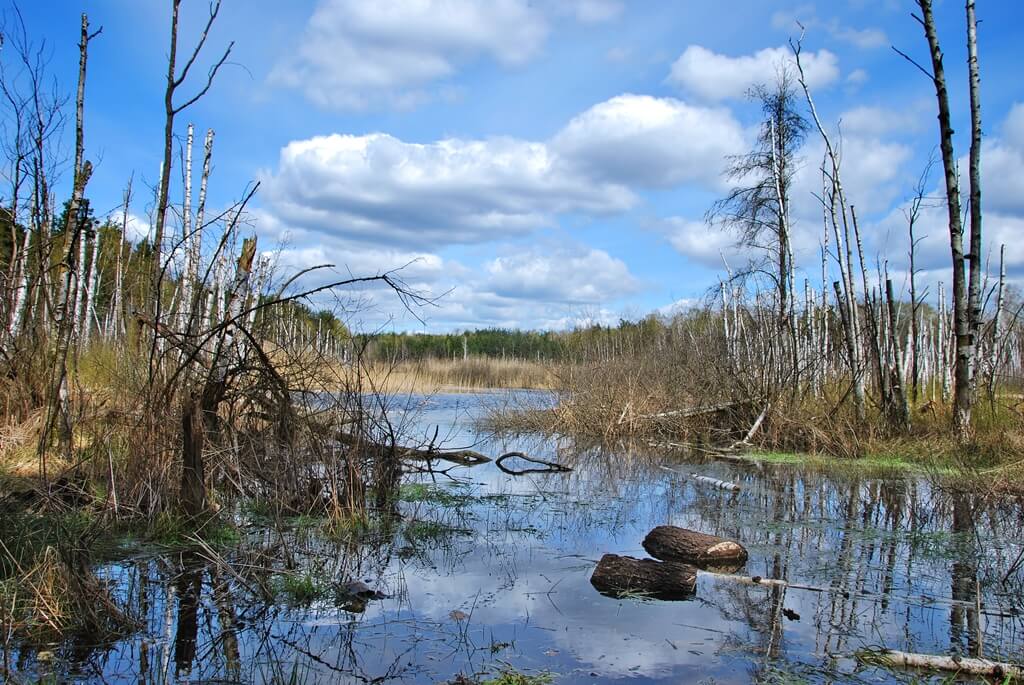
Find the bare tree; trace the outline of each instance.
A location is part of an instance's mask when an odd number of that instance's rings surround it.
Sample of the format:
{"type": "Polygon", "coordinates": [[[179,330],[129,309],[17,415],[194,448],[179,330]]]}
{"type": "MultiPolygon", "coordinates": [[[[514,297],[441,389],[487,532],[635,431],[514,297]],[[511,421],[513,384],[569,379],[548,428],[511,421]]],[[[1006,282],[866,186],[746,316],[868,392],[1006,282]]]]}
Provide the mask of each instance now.
{"type": "Polygon", "coordinates": [[[793,264],[789,210],[791,182],[796,165],[796,153],[802,144],[809,126],[799,110],[792,75],[784,65],[779,65],[776,81],[771,88],[760,84],[751,90],[750,96],[760,103],[763,117],[755,148],[750,153],[730,158],[725,176],[738,184],[727,196],[716,202],[708,213],[708,219],[736,231],[742,244],[763,249],[770,253],[775,264],[772,274],[778,296],[778,313],[781,321],[788,321],[793,314],[793,264]]]}
{"type": "Polygon", "coordinates": [[[971,413],[976,394],[976,377],[977,335],[981,325],[980,266],[982,243],[980,169],[981,121],[979,91],[980,80],[977,56],[976,23],[973,0],[966,2],[972,136],[969,180],[970,184],[971,214],[970,254],[964,255],[960,190],[954,146],[949,97],[942,52],[937,32],[932,0],[917,0],[922,15],[913,17],[922,25],[929,48],[932,68],[931,72],[913,62],[932,80],[937,98],[941,153],[944,167],[952,266],[953,327],[955,345],[953,431],[960,441],[967,441],[972,435],[971,413]],[[969,266],[969,281],[964,268],[965,259],[969,266]]]}
{"type": "Polygon", "coordinates": [[[185,83],[191,69],[200,55],[220,8],[220,0],[216,0],[211,4],[208,19],[197,43],[181,71],[177,73],[177,62],[179,11],[181,0],[171,0],[172,4],[168,66],[164,99],[165,119],[163,143],[163,160],[159,182],[154,223],[154,246],[152,308],[155,315],[159,318],[160,304],[160,284],[162,280],[163,264],[162,254],[165,226],[169,202],[169,190],[173,152],[174,121],[176,116],[203,97],[212,85],[217,73],[227,60],[235,43],[230,43],[220,57],[209,70],[205,84],[197,93],[180,104],[175,104],[175,97],[179,88],[185,83]]]}
{"type": "Polygon", "coordinates": [[[77,312],[74,307],[80,286],[82,264],[77,261],[76,252],[80,241],[84,241],[82,234],[83,222],[78,221],[78,210],[92,172],[92,164],[84,159],[84,106],[88,43],[100,33],[102,29],[90,34],[87,15],[83,13],[81,17],[81,36],[79,44],[80,55],[76,104],[74,179],[72,194],[67,213],[65,273],[60,306],[58,310],[56,352],[51,371],[51,380],[47,410],[47,418],[40,435],[39,448],[41,471],[46,479],[46,454],[54,424],[59,420],[59,434],[63,449],[69,449],[71,435],[67,361],[70,347],[74,344],[77,312]]]}

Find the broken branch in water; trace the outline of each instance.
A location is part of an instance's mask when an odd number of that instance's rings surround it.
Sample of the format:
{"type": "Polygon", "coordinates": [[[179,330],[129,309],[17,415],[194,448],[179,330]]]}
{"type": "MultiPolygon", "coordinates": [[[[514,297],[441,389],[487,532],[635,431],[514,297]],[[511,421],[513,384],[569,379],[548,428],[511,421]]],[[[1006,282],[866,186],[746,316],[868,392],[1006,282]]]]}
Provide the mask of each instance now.
{"type": "Polygon", "coordinates": [[[720,480],[706,476],[695,474],[691,474],[691,477],[695,480],[701,483],[725,490],[737,492],[741,490],[741,486],[735,483],[720,480]]]}
{"type": "Polygon", "coordinates": [[[503,472],[510,475],[522,475],[530,473],[570,472],[571,468],[558,463],[552,462],[529,456],[522,452],[514,451],[503,454],[495,460],[495,465],[503,472]],[[511,469],[502,464],[505,460],[512,458],[519,458],[530,463],[539,464],[546,468],[511,469]]]}
{"type": "MultiPolygon", "coordinates": [[[[839,594],[846,600],[852,595],[849,591],[836,588],[821,587],[789,582],[785,580],[755,576],[746,576],[702,570],[700,572],[717,580],[726,581],[755,586],[787,588],[829,594],[839,594]]],[[[1002,607],[980,608],[973,602],[939,597],[929,598],[921,597],[913,598],[894,596],[889,596],[890,600],[908,603],[921,602],[913,605],[926,607],[938,604],[947,606],[962,607],[977,611],[982,615],[999,618],[1010,618],[1020,615],[1016,610],[1002,607]]],[[[863,599],[878,601],[885,599],[883,595],[874,594],[866,592],[857,592],[856,596],[863,599]]]]}
{"type": "Polygon", "coordinates": [[[1010,663],[990,661],[986,659],[939,655],[931,655],[912,653],[895,650],[857,652],[857,659],[868,664],[902,668],[918,668],[948,671],[1000,678],[1024,678],[1024,668],[1010,663]]]}

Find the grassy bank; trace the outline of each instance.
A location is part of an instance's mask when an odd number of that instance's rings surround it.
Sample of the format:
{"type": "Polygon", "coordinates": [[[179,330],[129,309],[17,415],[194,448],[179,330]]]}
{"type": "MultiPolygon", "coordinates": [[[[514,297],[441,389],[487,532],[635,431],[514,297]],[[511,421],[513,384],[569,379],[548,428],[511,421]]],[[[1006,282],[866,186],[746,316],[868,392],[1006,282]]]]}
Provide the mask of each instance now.
{"type": "Polygon", "coordinates": [[[850,467],[877,472],[928,472],[978,487],[1019,491],[1024,483],[1024,415],[1019,408],[1020,395],[1010,390],[995,393],[994,401],[979,401],[974,412],[974,438],[965,444],[955,440],[950,431],[951,407],[939,399],[912,403],[910,427],[893,427],[877,407],[870,408],[864,420],[858,420],[849,402],[844,402],[846,388],[838,384],[819,388],[814,395],[783,394],[771,401],[747,399],[741,392],[724,384],[702,384],[699,373],[685,375],[653,359],[640,358],[562,368],[559,401],[556,407],[530,406],[529,399],[497,408],[481,420],[482,427],[493,432],[530,432],[555,433],[608,444],[626,441],[701,452],[711,451],[767,462],[801,463],[824,468],[850,467]]]}

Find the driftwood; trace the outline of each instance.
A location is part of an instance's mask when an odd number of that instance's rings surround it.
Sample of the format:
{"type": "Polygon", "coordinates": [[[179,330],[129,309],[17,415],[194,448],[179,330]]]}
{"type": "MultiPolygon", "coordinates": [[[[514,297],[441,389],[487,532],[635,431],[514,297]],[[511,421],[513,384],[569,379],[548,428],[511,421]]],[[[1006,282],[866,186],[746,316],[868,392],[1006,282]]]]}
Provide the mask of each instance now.
{"type": "Polygon", "coordinates": [[[657,561],[650,559],[640,559],[612,554],[604,554],[598,564],[591,578],[591,583],[600,593],[616,596],[635,594],[666,600],[678,600],[687,598],[693,594],[696,586],[697,568],[684,563],[669,561],[657,561]]]}
{"type": "MultiPolygon", "coordinates": [[[[394,445],[394,454],[402,459],[421,461],[446,461],[465,466],[474,466],[490,462],[491,458],[472,450],[462,450],[442,451],[434,447],[429,447],[425,449],[394,445]]],[[[363,438],[358,438],[346,432],[339,432],[336,437],[339,442],[350,447],[359,446],[365,449],[379,451],[387,451],[392,448],[385,444],[372,442],[363,438]]]]}
{"type": "Polygon", "coordinates": [[[691,477],[696,481],[717,488],[737,492],[741,490],[741,486],[735,483],[720,480],[706,476],[695,474],[691,474],[691,477]]]}
{"type": "Polygon", "coordinates": [[[529,456],[521,452],[513,451],[504,454],[497,458],[494,463],[504,473],[517,476],[532,473],[541,473],[568,472],[572,470],[571,467],[529,456]],[[503,461],[512,458],[518,458],[531,463],[543,465],[544,468],[512,469],[504,466],[503,461]]]}
{"type": "Polygon", "coordinates": [[[748,555],[744,547],[737,542],[687,529],[667,525],[654,528],[644,539],[642,543],[645,550],[654,557],[662,560],[683,562],[705,566],[711,565],[729,567],[736,567],[746,562],[748,555]]]}
{"type": "Polygon", "coordinates": [[[475,466],[492,461],[489,457],[472,450],[441,451],[436,449],[421,449],[396,446],[395,451],[399,458],[425,461],[436,460],[446,461],[465,466],[475,466]]]}
{"type": "Polygon", "coordinates": [[[917,668],[947,671],[993,677],[999,679],[1009,677],[1018,679],[1024,677],[1024,667],[1017,665],[978,658],[956,657],[941,655],[930,655],[904,652],[895,650],[861,652],[857,654],[859,660],[870,664],[901,668],[917,668]]]}
{"type": "MultiPolygon", "coordinates": [[[[916,606],[931,606],[938,604],[976,610],[982,615],[998,618],[1012,618],[1020,616],[1021,612],[1015,609],[1005,609],[1000,607],[978,608],[975,602],[936,597],[931,598],[917,597],[913,598],[889,595],[888,597],[878,594],[863,592],[857,592],[856,597],[873,601],[882,601],[886,599],[907,603],[916,606]]],[[[705,568],[700,569],[713,579],[748,585],[767,587],[776,587],[830,594],[837,594],[845,598],[851,598],[849,591],[826,587],[822,587],[790,582],[781,579],[735,575],[731,571],[721,572],[716,568],[705,568]]]]}

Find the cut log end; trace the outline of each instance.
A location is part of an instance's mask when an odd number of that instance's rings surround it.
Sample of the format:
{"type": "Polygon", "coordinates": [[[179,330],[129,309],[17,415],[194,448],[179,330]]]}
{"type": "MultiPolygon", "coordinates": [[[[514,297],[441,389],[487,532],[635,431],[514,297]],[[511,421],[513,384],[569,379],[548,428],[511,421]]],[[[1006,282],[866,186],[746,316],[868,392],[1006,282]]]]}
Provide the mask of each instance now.
{"type": "Polygon", "coordinates": [[[684,562],[704,567],[711,566],[731,568],[737,568],[746,562],[748,554],[745,548],[737,542],[687,529],[667,525],[654,528],[645,538],[642,543],[645,550],[655,558],[670,561],[684,562]]]}
{"type": "Polygon", "coordinates": [[[603,594],[619,597],[632,595],[664,600],[681,600],[691,597],[696,589],[697,569],[690,565],[678,562],[662,562],[650,559],[640,559],[612,554],[605,554],[599,562],[591,578],[592,585],[603,594]]]}

